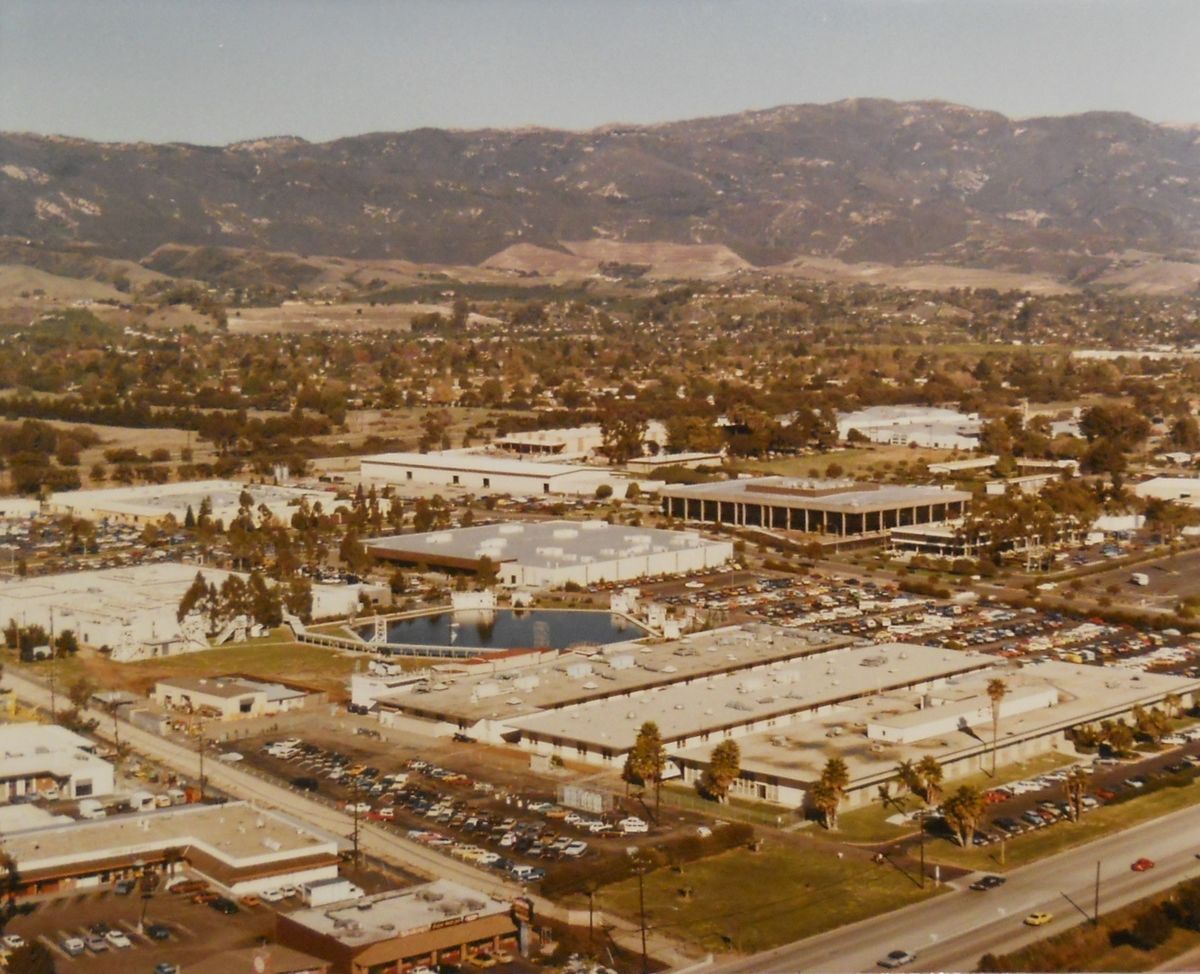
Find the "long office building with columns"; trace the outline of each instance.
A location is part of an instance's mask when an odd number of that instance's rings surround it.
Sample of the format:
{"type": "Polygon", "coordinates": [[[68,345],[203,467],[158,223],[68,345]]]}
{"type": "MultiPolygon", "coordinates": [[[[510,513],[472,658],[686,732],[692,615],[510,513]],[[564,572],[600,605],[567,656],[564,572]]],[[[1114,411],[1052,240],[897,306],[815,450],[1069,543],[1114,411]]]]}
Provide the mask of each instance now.
{"type": "Polygon", "coordinates": [[[659,492],[664,513],[683,520],[847,537],[883,534],[892,528],[947,520],[962,516],[971,500],[970,492],[936,486],[901,486],[831,480],[811,480],[772,476],[683,486],[665,486],[659,492]]]}

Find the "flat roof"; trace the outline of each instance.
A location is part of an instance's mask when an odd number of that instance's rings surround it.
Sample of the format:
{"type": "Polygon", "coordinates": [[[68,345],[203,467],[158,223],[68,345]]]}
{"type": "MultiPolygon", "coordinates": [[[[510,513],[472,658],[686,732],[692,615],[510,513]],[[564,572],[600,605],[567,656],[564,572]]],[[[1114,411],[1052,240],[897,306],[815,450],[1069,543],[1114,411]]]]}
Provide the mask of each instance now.
{"type": "Polygon", "coordinates": [[[187,805],[92,821],[82,821],[6,834],[5,848],[25,871],[59,864],[176,846],[198,846],[225,863],[235,865],[277,861],[322,852],[337,854],[337,840],[296,819],[243,802],[231,802],[221,805],[187,805]]]}
{"type": "Polygon", "coordinates": [[[770,665],[760,672],[723,674],[597,702],[518,718],[508,723],[539,739],[554,738],[622,752],[631,748],[642,723],[655,720],[666,742],[695,736],[708,731],[830,705],[840,700],[883,692],[892,686],[926,683],[990,666],[995,659],[985,655],[910,644],[893,643],[839,648],[770,665]]]}
{"type": "MultiPolygon", "coordinates": [[[[841,756],[848,764],[851,780],[870,783],[892,777],[898,761],[932,756],[941,761],[991,746],[990,720],[978,733],[965,729],[946,730],[921,741],[898,743],[866,739],[866,727],[871,723],[920,712],[924,720],[934,719],[935,710],[919,711],[923,695],[915,691],[896,691],[862,696],[803,721],[739,737],[742,770],[806,783],[818,779],[829,756],[841,756]]],[[[1129,710],[1135,703],[1159,700],[1168,692],[1187,693],[1200,689],[1200,680],[1158,674],[1138,673],[1135,678],[1113,667],[1068,663],[1054,660],[1032,661],[1019,666],[990,656],[992,668],[953,678],[941,691],[953,688],[961,698],[984,696],[989,679],[1003,677],[1013,695],[1051,687],[1058,689],[1058,704],[1002,717],[999,728],[1000,743],[1034,737],[1129,710]]],[[[711,752],[711,745],[697,745],[675,751],[674,755],[705,764],[711,752]]]]}
{"type": "Polygon", "coordinates": [[[885,485],[839,481],[806,480],[779,476],[713,482],[691,485],[666,485],[659,490],[660,496],[758,503],[769,506],[803,508],[851,513],[856,512],[962,501],[969,501],[973,496],[967,491],[934,485],[885,485]]]}
{"type": "Polygon", "coordinates": [[[45,724],[29,721],[23,722],[0,723],[0,757],[11,757],[34,753],[69,752],[77,750],[93,751],[97,747],[93,741],[57,724],[45,724]]]}
{"type": "Polygon", "coordinates": [[[0,611],[0,617],[12,614],[14,607],[31,608],[36,605],[54,607],[56,630],[73,628],[72,619],[77,613],[90,617],[103,616],[124,619],[136,613],[160,611],[168,607],[174,610],[198,572],[219,587],[233,572],[202,566],[166,561],[159,563],[39,576],[0,584],[0,606],[7,606],[7,613],[0,611]]]}
{"type": "Polygon", "coordinates": [[[231,699],[250,694],[263,693],[271,700],[287,699],[293,697],[306,695],[308,691],[280,683],[261,681],[235,675],[206,677],[189,677],[185,676],[166,678],[157,681],[156,688],[162,687],[187,691],[211,696],[231,699]]]}
{"type": "Polygon", "coordinates": [[[303,498],[330,500],[327,492],[282,486],[245,483],[237,481],[215,479],[211,480],[73,491],[53,494],[48,502],[54,506],[76,506],[140,516],[171,513],[179,516],[190,505],[197,516],[202,502],[207,498],[215,511],[238,507],[241,492],[248,492],[253,498],[252,508],[257,509],[260,505],[277,506],[298,503],[303,498]]]}
{"type": "Polygon", "coordinates": [[[286,914],[286,919],[348,946],[359,947],[425,932],[437,927],[495,915],[507,915],[511,910],[511,903],[451,880],[439,879],[425,884],[400,890],[393,890],[334,905],[306,909],[286,914]]]}
{"type": "Polygon", "coordinates": [[[511,522],[369,539],[364,543],[374,551],[384,551],[394,556],[412,556],[408,560],[419,562],[435,562],[446,559],[458,562],[476,562],[486,556],[496,563],[509,562],[547,569],[565,568],[695,549],[719,545],[731,546],[730,541],[709,541],[697,532],[622,526],[597,520],[581,521],[554,520],[541,522],[511,522]]]}
{"type": "Polygon", "coordinates": [[[426,718],[473,723],[487,718],[504,720],[585,701],[626,694],[650,687],[689,681],[724,672],[738,672],[851,644],[852,638],[820,631],[752,625],[707,631],[656,644],[617,643],[589,656],[575,651],[560,654],[551,661],[506,672],[460,676],[452,674],[439,675],[431,681],[436,688],[428,693],[400,692],[380,697],[381,704],[426,718]]]}
{"type": "Polygon", "coordinates": [[[535,458],[521,458],[508,455],[503,456],[469,451],[441,451],[424,454],[411,452],[394,452],[359,457],[360,464],[373,464],[387,466],[485,473],[500,475],[536,477],[553,477],[587,473],[594,474],[604,472],[597,468],[559,463],[542,462],[535,458]]]}

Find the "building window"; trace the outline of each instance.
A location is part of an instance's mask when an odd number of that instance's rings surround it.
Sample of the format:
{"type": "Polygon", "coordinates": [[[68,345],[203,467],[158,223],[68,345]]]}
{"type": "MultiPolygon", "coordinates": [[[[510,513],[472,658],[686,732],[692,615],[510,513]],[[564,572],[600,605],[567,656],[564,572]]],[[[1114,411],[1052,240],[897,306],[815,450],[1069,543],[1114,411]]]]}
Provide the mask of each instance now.
{"type": "Polygon", "coordinates": [[[481,485],[485,488],[489,488],[491,486],[490,482],[490,478],[484,477],[481,485]]]}
{"type": "Polygon", "coordinates": [[[549,482],[543,482],[543,494],[550,494],[550,486],[549,482]]]}
{"type": "Polygon", "coordinates": [[[411,481],[413,478],[413,472],[411,471],[406,471],[406,480],[411,481]]]}
{"type": "Polygon", "coordinates": [[[90,796],[93,792],[93,782],[89,779],[80,779],[75,782],[74,793],[74,797],[81,798],[90,796]]]}
{"type": "Polygon", "coordinates": [[[460,478],[459,475],[452,475],[452,484],[457,486],[460,482],[460,478]]]}

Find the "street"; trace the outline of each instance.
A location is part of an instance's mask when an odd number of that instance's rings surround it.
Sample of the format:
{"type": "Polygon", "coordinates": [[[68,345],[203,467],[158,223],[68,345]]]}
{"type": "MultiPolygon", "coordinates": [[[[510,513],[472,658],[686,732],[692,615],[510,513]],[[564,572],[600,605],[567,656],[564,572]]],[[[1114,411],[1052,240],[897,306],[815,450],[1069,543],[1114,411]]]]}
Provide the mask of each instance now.
{"type": "Polygon", "coordinates": [[[910,970],[974,970],[983,953],[1010,951],[1084,921],[1080,909],[1090,915],[1094,905],[1096,862],[1101,862],[1101,913],[1200,875],[1200,806],[1184,810],[1010,872],[1005,886],[986,893],[966,889],[973,876],[957,882],[954,890],[943,896],[768,952],[716,964],[711,970],[718,973],[815,970],[841,972],[873,970],[891,950],[906,950],[918,955],[910,970]],[[1023,918],[1036,910],[1054,914],[1052,923],[1037,928],[1023,926],[1023,918]],[[1156,861],[1156,868],[1144,873],[1131,871],[1132,861],[1144,856],[1156,861]]]}

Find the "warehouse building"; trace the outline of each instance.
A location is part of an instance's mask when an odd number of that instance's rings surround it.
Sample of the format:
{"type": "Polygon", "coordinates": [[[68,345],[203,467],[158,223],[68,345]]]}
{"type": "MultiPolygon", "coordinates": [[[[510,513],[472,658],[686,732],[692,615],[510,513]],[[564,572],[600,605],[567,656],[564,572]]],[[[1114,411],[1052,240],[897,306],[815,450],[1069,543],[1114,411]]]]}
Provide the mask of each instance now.
{"type": "Polygon", "coordinates": [[[450,450],[430,453],[392,453],[361,457],[360,474],[363,480],[379,484],[457,487],[477,493],[509,494],[516,496],[560,495],[593,495],[602,484],[612,487],[616,496],[624,496],[624,478],[603,468],[519,458],[472,450],[450,450]]]}
{"type": "Polygon", "coordinates": [[[180,525],[184,524],[189,508],[197,518],[206,501],[211,508],[211,517],[227,525],[239,515],[245,495],[249,496],[251,517],[258,522],[261,508],[268,510],[274,518],[288,522],[302,500],[307,498],[311,504],[319,501],[327,508],[331,507],[333,496],[326,492],[271,485],[251,484],[226,480],[208,480],[63,492],[52,495],[46,503],[47,512],[54,514],[65,514],[84,519],[137,525],[158,524],[170,515],[180,525]]]}
{"type": "Polygon", "coordinates": [[[41,796],[53,799],[74,799],[111,795],[114,789],[114,770],[111,764],[97,756],[95,743],[56,724],[24,723],[0,724],[0,805],[41,796]]]}
{"type": "MultiPolygon", "coordinates": [[[[112,660],[121,662],[210,649],[205,620],[196,612],[180,621],[177,617],[178,604],[198,573],[217,589],[233,572],[172,562],[152,564],[35,577],[0,583],[0,627],[13,620],[21,627],[38,625],[53,635],[70,629],[81,643],[95,647],[109,647],[112,660]]],[[[346,615],[358,609],[361,585],[313,585],[313,618],[327,618],[346,615]]],[[[233,623],[217,637],[234,635],[247,627],[233,623]]]]}
{"type": "MultiPolygon", "coordinates": [[[[896,687],[846,698],[834,705],[813,711],[803,719],[740,737],[741,775],[730,793],[795,807],[801,806],[830,756],[844,758],[851,776],[844,807],[856,807],[878,800],[878,787],[895,779],[898,762],[932,757],[939,762],[948,781],[986,770],[991,764],[992,720],[987,684],[993,678],[1004,679],[1008,692],[1001,702],[997,742],[999,764],[1013,763],[1051,752],[1062,754],[1064,762],[1077,755],[1065,732],[1077,726],[1128,717],[1136,706],[1153,707],[1175,692],[1186,702],[1197,699],[1200,680],[1141,672],[1135,682],[1109,668],[1046,660],[1015,667],[986,656],[992,666],[943,680],[931,687],[896,687]]],[[[669,749],[669,759],[682,768],[684,781],[695,783],[708,765],[712,742],[669,749]]]]}
{"type": "Polygon", "coordinates": [[[325,702],[327,696],[321,691],[280,682],[266,682],[238,675],[196,678],[176,677],[158,682],[152,695],[154,702],[162,708],[202,714],[221,720],[233,720],[289,713],[325,702]]]}
{"type": "MultiPolygon", "coordinates": [[[[602,428],[598,423],[576,427],[515,431],[496,438],[493,442],[497,448],[509,453],[524,456],[533,456],[586,459],[599,452],[605,443],[602,428]]],[[[648,421],[643,443],[649,452],[655,452],[666,444],[667,436],[664,424],[656,420],[648,421]]]]}
{"type": "Polygon", "coordinates": [[[1133,486],[1134,493],[1140,498],[1170,501],[1193,507],[1200,507],[1200,477],[1155,477],[1133,486]]]}
{"type": "Polygon", "coordinates": [[[953,450],[972,450],[978,447],[982,422],[976,414],[965,414],[950,408],[913,405],[880,405],[838,415],[837,423],[839,439],[845,441],[854,430],[873,443],[953,450]]]}
{"type": "Polygon", "coordinates": [[[418,886],[377,894],[335,905],[278,915],[276,922],[276,939],[280,944],[329,961],[331,974],[377,974],[405,970],[418,965],[436,969],[440,965],[466,966],[477,953],[517,949],[518,928],[513,904],[449,880],[441,879],[418,886]]]}
{"type": "Polygon", "coordinates": [[[706,539],[696,532],[635,528],[595,521],[552,521],[536,523],[505,523],[374,539],[366,542],[367,552],[376,558],[476,572],[485,557],[492,563],[503,586],[545,590],[571,583],[582,585],[697,572],[724,564],[733,558],[733,544],[728,541],[706,539]]]}
{"type": "Polygon", "coordinates": [[[339,841],[291,818],[241,801],[219,805],[187,805],[103,819],[37,828],[5,835],[5,851],[15,860],[21,893],[29,895],[93,888],[152,869],[171,875],[185,867],[229,894],[240,896],[301,883],[333,878],[338,875],[339,841]]]}
{"type": "Polygon", "coordinates": [[[971,493],[947,487],[883,485],[842,480],[813,480],[771,476],[682,486],[664,486],[659,492],[664,514],[684,520],[848,537],[880,535],[892,528],[962,517],[971,499],[971,493]]]}

